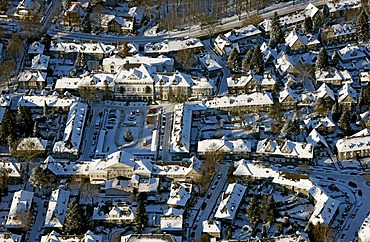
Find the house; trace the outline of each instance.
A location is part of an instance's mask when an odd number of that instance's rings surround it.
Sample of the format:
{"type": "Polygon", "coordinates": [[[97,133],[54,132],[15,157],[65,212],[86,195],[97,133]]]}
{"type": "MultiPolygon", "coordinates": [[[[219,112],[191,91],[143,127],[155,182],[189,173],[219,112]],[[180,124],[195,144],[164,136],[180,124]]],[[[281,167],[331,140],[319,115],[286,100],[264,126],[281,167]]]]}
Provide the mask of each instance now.
{"type": "Polygon", "coordinates": [[[336,144],[336,146],[338,154],[338,159],[341,160],[349,160],[361,158],[370,156],[370,131],[367,129],[363,129],[365,130],[360,131],[352,136],[343,138],[338,140],[336,144]]]}
{"type": "Polygon", "coordinates": [[[144,64],[143,63],[140,67],[128,70],[129,71],[121,69],[119,73],[115,76],[114,83],[115,84],[114,89],[114,97],[116,100],[139,101],[149,101],[154,100],[154,82],[153,78],[154,68],[144,64]]]}
{"type": "Polygon", "coordinates": [[[340,1],[333,3],[335,2],[329,2],[326,4],[329,10],[329,17],[333,19],[337,19],[345,17],[345,15],[350,16],[359,16],[360,13],[362,9],[362,5],[360,0],[340,0],[340,1]]]}
{"type": "Polygon", "coordinates": [[[288,74],[293,74],[294,76],[298,76],[299,74],[299,72],[296,67],[299,61],[291,56],[288,55],[283,51],[279,53],[274,62],[275,67],[280,77],[283,77],[288,74]]]}
{"type": "Polygon", "coordinates": [[[184,38],[186,39],[166,40],[162,41],[164,42],[153,43],[149,43],[144,46],[144,54],[150,56],[156,56],[164,54],[170,56],[172,56],[181,50],[190,50],[194,52],[195,53],[197,53],[204,49],[204,48],[203,44],[201,40],[196,38],[184,38]]]}
{"type": "Polygon", "coordinates": [[[15,11],[14,16],[15,18],[20,20],[31,19],[36,15],[39,13],[40,9],[42,4],[46,4],[42,2],[44,1],[38,0],[21,0],[17,6],[15,11]]]}
{"type": "Polygon", "coordinates": [[[101,235],[97,235],[92,232],[89,229],[85,234],[81,235],[60,235],[55,231],[53,231],[48,234],[42,236],[40,242],[48,242],[53,241],[64,242],[68,242],[72,241],[77,242],[86,242],[90,241],[99,242],[103,242],[103,236],[101,235]]]}
{"type": "Polygon", "coordinates": [[[221,222],[216,220],[206,220],[202,222],[203,229],[202,232],[205,233],[209,234],[211,236],[216,238],[220,238],[221,236],[221,222]]]}
{"type": "Polygon", "coordinates": [[[321,45],[320,41],[316,38],[313,36],[304,36],[295,32],[296,31],[291,31],[289,35],[285,38],[286,47],[286,52],[289,54],[296,54],[305,52],[308,49],[317,49],[317,47],[321,45]]]}
{"type": "MultiPolygon", "coordinates": [[[[182,235],[183,231],[183,215],[171,214],[160,215],[160,221],[161,231],[165,233],[175,234],[178,235],[182,235]]],[[[171,208],[170,208],[172,210],[176,210],[171,208]]]]}
{"type": "Polygon", "coordinates": [[[260,111],[269,111],[273,104],[274,103],[272,97],[271,93],[267,92],[261,93],[263,92],[256,92],[249,94],[244,94],[238,95],[234,97],[230,96],[216,97],[212,99],[206,101],[205,105],[210,109],[229,110],[236,110],[234,109],[249,111],[247,110],[260,111]]]}
{"type": "Polygon", "coordinates": [[[221,194],[221,200],[219,205],[214,216],[214,218],[219,220],[231,222],[234,220],[240,205],[243,199],[245,191],[246,191],[247,187],[240,184],[234,183],[230,184],[228,184],[226,191],[221,194]]]}
{"type": "Polygon", "coordinates": [[[256,91],[272,91],[277,81],[276,77],[273,73],[266,72],[262,75],[259,75],[252,71],[251,71],[244,75],[235,75],[227,78],[228,92],[230,94],[238,95],[241,94],[247,94],[252,93],[256,91]]]}
{"type": "Polygon", "coordinates": [[[71,2],[70,6],[65,12],[63,16],[63,21],[64,25],[70,26],[73,27],[82,27],[86,16],[87,16],[87,14],[82,5],[80,2],[71,2]]]}
{"type": "Polygon", "coordinates": [[[328,84],[333,88],[338,88],[338,86],[340,86],[345,82],[352,82],[352,78],[347,70],[340,70],[333,68],[334,69],[324,70],[318,70],[315,72],[316,82],[319,83],[324,83],[328,84]]]}
{"type": "Polygon", "coordinates": [[[228,56],[233,46],[238,45],[239,47],[250,46],[248,47],[253,46],[260,43],[262,39],[262,35],[261,37],[262,32],[256,27],[252,25],[249,25],[239,29],[235,29],[230,31],[225,34],[221,34],[215,39],[214,46],[215,51],[224,57],[228,56]]]}
{"type": "Polygon", "coordinates": [[[121,242],[136,242],[140,240],[147,241],[151,241],[153,240],[157,242],[177,242],[182,240],[181,237],[182,236],[177,236],[165,233],[161,234],[156,234],[150,233],[152,234],[133,234],[122,236],[121,237],[121,242]]]}
{"type": "Polygon", "coordinates": [[[189,183],[178,182],[172,181],[171,184],[170,196],[169,197],[167,203],[170,208],[186,209],[189,204],[192,197],[193,187],[193,185],[189,183]]]}
{"type": "Polygon", "coordinates": [[[237,139],[239,140],[227,140],[224,136],[220,139],[209,139],[198,141],[198,145],[197,150],[200,157],[201,158],[206,156],[208,152],[215,153],[219,153],[223,155],[225,159],[230,160],[228,159],[236,160],[234,159],[248,158],[252,149],[252,145],[251,141],[247,140],[237,139]]]}
{"type": "Polygon", "coordinates": [[[305,119],[304,122],[308,130],[310,130],[314,129],[322,133],[328,134],[334,132],[335,124],[331,116],[325,116],[327,117],[311,118],[305,119]]]}
{"type": "Polygon", "coordinates": [[[267,138],[262,140],[258,141],[256,152],[257,158],[264,160],[267,160],[271,162],[294,163],[294,164],[304,162],[308,162],[312,160],[313,156],[313,145],[308,143],[300,142],[295,142],[288,140],[267,138]]]}
{"type": "Polygon", "coordinates": [[[53,191],[52,190],[51,196],[49,201],[43,228],[44,227],[47,230],[58,230],[62,231],[63,229],[64,223],[65,221],[68,204],[69,201],[70,191],[62,190],[63,189],[58,189],[53,191]]]}
{"type": "Polygon", "coordinates": [[[44,89],[46,85],[46,76],[47,76],[46,72],[44,72],[37,70],[25,70],[18,75],[18,79],[17,80],[19,88],[28,89],[36,89],[41,90],[39,89],[44,89]]]}
{"type": "Polygon", "coordinates": [[[49,95],[45,96],[39,95],[24,95],[18,100],[17,107],[26,107],[30,108],[31,112],[34,113],[42,113],[46,110],[45,109],[49,110],[53,110],[59,112],[64,112],[68,111],[71,105],[76,102],[76,98],[72,97],[61,97],[58,95],[49,95]]]}
{"type": "Polygon", "coordinates": [[[266,67],[274,66],[273,65],[273,63],[276,58],[278,54],[276,50],[275,49],[271,49],[265,41],[261,46],[260,49],[263,54],[263,59],[266,67]]]}
{"type": "Polygon", "coordinates": [[[322,83],[320,87],[317,89],[315,93],[316,99],[320,99],[321,100],[329,105],[334,103],[336,99],[333,91],[326,83],[322,83]]]}
{"type": "Polygon", "coordinates": [[[5,227],[8,229],[21,229],[26,227],[27,225],[28,219],[30,215],[31,217],[31,210],[34,193],[25,190],[22,190],[15,192],[13,198],[8,215],[6,220],[5,227]]]}
{"type": "Polygon", "coordinates": [[[330,149],[330,148],[324,137],[315,129],[313,129],[309,135],[306,138],[307,143],[312,144],[314,148],[314,158],[317,158],[326,157],[328,153],[328,149],[330,149]]]}
{"type": "Polygon", "coordinates": [[[360,72],[359,75],[361,87],[365,87],[368,86],[369,82],[370,84],[370,71],[363,71],[365,72],[360,72]]]}
{"type": "Polygon", "coordinates": [[[210,56],[210,54],[207,54],[200,58],[199,57],[199,61],[202,67],[210,78],[216,77],[220,75],[222,72],[222,68],[219,63],[210,56]]]}
{"type": "Polygon", "coordinates": [[[145,56],[138,54],[131,56],[127,56],[123,58],[117,55],[114,55],[103,59],[102,63],[103,71],[110,73],[118,73],[122,69],[127,70],[137,68],[144,64],[155,67],[156,72],[174,72],[174,58],[169,58],[163,55],[156,57],[151,57],[145,56]]]}
{"type": "Polygon", "coordinates": [[[22,237],[24,236],[8,232],[0,232],[0,241],[7,242],[18,242],[22,241],[22,237]]]}
{"type": "Polygon", "coordinates": [[[110,205],[109,205],[101,203],[96,207],[94,207],[93,215],[92,218],[93,222],[97,225],[102,223],[105,224],[116,224],[114,225],[130,224],[134,222],[136,210],[130,205],[126,203],[117,203],[110,205]]]}
{"type": "Polygon", "coordinates": [[[47,70],[49,65],[50,57],[42,54],[38,54],[32,59],[31,64],[32,62],[30,69],[32,70],[45,71],[47,70]]]}
{"type": "Polygon", "coordinates": [[[353,45],[348,45],[338,51],[338,53],[340,58],[343,63],[347,63],[357,61],[362,60],[366,58],[366,55],[365,50],[363,46],[353,45]]]}
{"type": "Polygon", "coordinates": [[[74,102],[70,107],[66,124],[66,126],[64,131],[62,140],[54,143],[53,150],[54,156],[58,158],[75,158],[79,156],[80,149],[81,147],[83,134],[87,115],[88,105],[82,102],[74,102]]]}
{"type": "Polygon", "coordinates": [[[345,110],[352,110],[356,107],[358,99],[358,94],[356,90],[347,82],[343,86],[338,92],[338,102],[341,106],[342,107],[342,111],[345,110]]]}
{"type": "Polygon", "coordinates": [[[370,241],[370,215],[369,213],[362,223],[360,228],[358,232],[358,240],[359,242],[363,242],[370,241]]]}
{"type": "Polygon", "coordinates": [[[134,23],[121,17],[118,17],[114,15],[103,15],[101,22],[101,27],[103,31],[107,32],[111,32],[119,34],[124,34],[133,33],[134,27],[134,23]]]}
{"type": "Polygon", "coordinates": [[[144,20],[146,15],[144,10],[142,8],[136,7],[131,7],[128,12],[128,16],[132,17],[134,20],[134,25],[139,26],[143,23],[144,20]]]}
{"type": "Polygon", "coordinates": [[[334,45],[343,43],[351,41],[355,41],[357,40],[356,31],[356,26],[350,23],[345,23],[343,24],[336,24],[329,26],[325,28],[322,34],[322,38],[326,44],[327,45],[334,45]]]}
{"type": "Polygon", "coordinates": [[[6,169],[5,170],[7,171],[7,175],[10,180],[15,182],[20,180],[21,176],[21,164],[19,163],[15,163],[10,160],[0,160],[0,170],[6,169]]]}
{"type": "Polygon", "coordinates": [[[211,83],[210,84],[206,78],[197,78],[181,72],[177,71],[173,73],[158,73],[153,76],[155,83],[155,91],[157,100],[174,100],[174,98],[181,98],[186,100],[191,97],[198,99],[209,98],[213,93],[214,88],[211,83]]]}
{"type": "Polygon", "coordinates": [[[299,96],[288,86],[286,86],[279,94],[279,103],[281,103],[284,108],[288,110],[290,109],[294,109],[297,104],[300,100],[299,101],[299,96]]]}
{"type": "Polygon", "coordinates": [[[85,88],[87,87],[96,90],[106,96],[106,91],[108,90],[113,93],[114,87],[114,82],[115,75],[108,73],[93,73],[91,74],[86,74],[76,78],[72,77],[64,77],[57,79],[54,87],[57,92],[63,93],[66,91],[70,92],[74,94],[78,92],[79,88],[85,88]]]}
{"type": "Polygon", "coordinates": [[[29,138],[24,138],[20,139],[20,141],[16,149],[16,152],[19,154],[23,154],[26,156],[30,156],[30,154],[33,158],[36,157],[40,156],[45,155],[46,152],[47,140],[43,140],[39,138],[35,137],[27,137],[29,138]]]}

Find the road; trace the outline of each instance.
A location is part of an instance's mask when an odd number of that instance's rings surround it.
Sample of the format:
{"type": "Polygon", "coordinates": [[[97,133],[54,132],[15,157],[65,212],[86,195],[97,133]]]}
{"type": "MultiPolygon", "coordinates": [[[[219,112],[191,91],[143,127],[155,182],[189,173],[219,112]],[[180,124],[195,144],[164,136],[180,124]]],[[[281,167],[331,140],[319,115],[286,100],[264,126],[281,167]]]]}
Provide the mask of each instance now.
{"type": "MultiPolygon", "coordinates": [[[[139,44],[145,44],[151,42],[161,41],[164,39],[173,39],[187,36],[196,37],[206,37],[210,33],[202,28],[198,25],[183,31],[179,31],[160,34],[156,36],[147,36],[143,35],[135,36],[98,36],[94,34],[77,32],[72,32],[60,29],[56,29],[52,26],[47,32],[51,37],[65,41],[71,41],[78,40],[88,42],[94,40],[106,43],[115,43],[124,41],[133,42],[139,44]]],[[[302,10],[307,6],[307,2],[300,2],[296,1],[297,3],[294,7],[291,2],[275,4],[266,8],[261,10],[262,14],[260,14],[263,19],[272,17],[275,11],[278,11],[279,15],[284,15],[302,10]]],[[[237,16],[226,18],[222,20],[222,25],[217,26],[213,26],[213,28],[217,28],[220,32],[227,31],[243,26],[243,19],[247,18],[248,16],[256,13],[256,10],[249,13],[243,13],[240,22],[237,16]]],[[[325,3],[325,1],[313,0],[308,2],[314,3],[317,5],[321,5],[325,3]]]]}
{"type": "Polygon", "coordinates": [[[170,161],[172,160],[170,154],[171,134],[172,126],[173,112],[166,112],[163,110],[164,111],[162,120],[165,120],[165,130],[163,135],[161,135],[161,138],[160,145],[163,141],[162,150],[163,148],[162,155],[162,160],[165,161],[170,161]]]}
{"type": "MultiPolygon", "coordinates": [[[[223,191],[227,178],[227,172],[230,164],[228,163],[223,163],[225,164],[220,164],[221,177],[217,179],[217,173],[215,176],[210,185],[205,198],[203,198],[204,202],[206,202],[207,205],[203,211],[201,208],[195,208],[200,210],[199,211],[193,224],[192,228],[197,227],[195,231],[195,235],[194,237],[195,239],[200,238],[202,233],[203,227],[202,222],[209,219],[211,216],[219,198],[223,191]],[[211,198],[207,198],[207,194],[211,193],[211,198]],[[217,184],[213,190],[212,187],[217,181],[217,184]]],[[[190,231],[192,232],[195,230],[193,229],[190,231]]]]}
{"type": "Polygon", "coordinates": [[[39,241],[43,231],[42,230],[43,225],[45,220],[46,212],[47,208],[44,207],[44,202],[49,200],[42,200],[41,198],[34,196],[34,201],[36,205],[37,203],[37,212],[38,210],[36,217],[34,221],[34,224],[30,230],[30,234],[29,241],[39,241]]]}
{"type": "Polygon", "coordinates": [[[216,62],[221,66],[223,75],[221,80],[218,86],[218,96],[222,96],[227,94],[228,87],[227,84],[227,78],[231,76],[231,73],[229,69],[223,59],[213,51],[213,48],[211,42],[210,44],[210,40],[205,40],[203,42],[205,49],[216,62]]]}

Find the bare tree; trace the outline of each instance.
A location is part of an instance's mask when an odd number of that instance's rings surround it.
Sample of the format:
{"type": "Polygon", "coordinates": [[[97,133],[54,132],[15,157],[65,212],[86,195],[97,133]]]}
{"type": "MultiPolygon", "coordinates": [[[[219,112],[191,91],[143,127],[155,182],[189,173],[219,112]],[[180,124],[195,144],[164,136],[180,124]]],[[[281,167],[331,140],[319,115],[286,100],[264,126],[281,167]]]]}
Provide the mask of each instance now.
{"type": "Polygon", "coordinates": [[[92,101],[98,100],[99,99],[99,95],[97,90],[96,87],[88,85],[83,85],[85,86],[79,86],[78,88],[78,92],[81,98],[89,102],[92,101]]]}
{"type": "Polygon", "coordinates": [[[185,69],[190,69],[194,66],[196,62],[194,58],[195,51],[191,49],[183,49],[185,50],[181,50],[175,55],[175,59],[177,63],[181,64],[181,66],[185,69]]]}

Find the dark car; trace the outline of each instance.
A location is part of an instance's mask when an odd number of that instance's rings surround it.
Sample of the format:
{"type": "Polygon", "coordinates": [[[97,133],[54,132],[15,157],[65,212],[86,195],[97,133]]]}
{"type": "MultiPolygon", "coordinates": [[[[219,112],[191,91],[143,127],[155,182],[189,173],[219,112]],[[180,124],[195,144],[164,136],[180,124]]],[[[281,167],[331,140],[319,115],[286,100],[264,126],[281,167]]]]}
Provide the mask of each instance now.
{"type": "Polygon", "coordinates": [[[195,231],[193,231],[190,236],[193,238],[195,235],[195,231]]]}

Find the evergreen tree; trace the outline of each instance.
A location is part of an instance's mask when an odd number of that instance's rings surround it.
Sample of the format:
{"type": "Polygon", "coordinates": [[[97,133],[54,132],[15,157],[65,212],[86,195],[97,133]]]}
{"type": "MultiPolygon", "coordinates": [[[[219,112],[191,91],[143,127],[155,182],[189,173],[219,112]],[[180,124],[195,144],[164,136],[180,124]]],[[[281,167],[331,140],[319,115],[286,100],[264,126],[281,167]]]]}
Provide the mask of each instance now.
{"type": "Polygon", "coordinates": [[[134,219],[135,226],[134,231],[135,229],[135,233],[141,233],[147,225],[148,223],[148,216],[146,212],[145,204],[145,200],[143,199],[139,199],[138,202],[136,210],[135,221],[134,219]]]}
{"type": "Polygon", "coordinates": [[[358,41],[366,41],[368,38],[369,27],[368,24],[368,16],[365,11],[362,11],[359,16],[356,23],[356,33],[358,41]]]}
{"type": "Polygon", "coordinates": [[[133,138],[131,130],[128,128],[127,128],[124,135],[124,139],[126,142],[130,142],[133,141],[133,138]]]}
{"type": "Polygon", "coordinates": [[[227,61],[227,67],[232,70],[235,71],[237,71],[239,67],[240,63],[239,64],[240,60],[239,62],[240,57],[239,52],[235,49],[237,48],[233,48],[233,49],[230,54],[227,61]]]}
{"type": "Polygon", "coordinates": [[[46,187],[51,185],[55,180],[55,179],[47,174],[45,170],[38,165],[32,171],[32,173],[30,179],[31,184],[36,187],[46,187]]]}
{"type": "Polygon", "coordinates": [[[247,215],[250,222],[254,224],[257,222],[260,216],[260,211],[259,202],[257,196],[253,196],[251,199],[251,200],[247,209],[247,215]]]}
{"type": "Polygon", "coordinates": [[[348,110],[346,110],[342,115],[339,121],[339,127],[344,131],[345,135],[348,135],[351,130],[350,123],[350,114],[348,110]]]}
{"type": "Polygon", "coordinates": [[[322,47],[318,55],[317,61],[316,62],[316,66],[315,66],[317,70],[320,70],[327,69],[329,65],[328,62],[328,55],[326,49],[323,47],[322,47]]]}
{"type": "Polygon", "coordinates": [[[16,124],[14,115],[11,111],[10,108],[6,108],[1,126],[0,127],[0,141],[3,143],[5,143],[9,141],[14,141],[16,137],[16,129],[15,131],[16,124]]]}
{"type": "Polygon", "coordinates": [[[280,25],[280,20],[278,15],[276,11],[274,14],[274,16],[271,22],[270,37],[269,47],[274,48],[279,44],[284,42],[284,35],[282,29],[280,25]]]}
{"type": "Polygon", "coordinates": [[[248,50],[248,51],[242,63],[242,68],[243,72],[248,73],[246,72],[250,71],[251,67],[251,62],[253,54],[253,51],[252,50],[248,50]]]}
{"type": "Polygon", "coordinates": [[[253,55],[251,61],[252,68],[257,74],[262,75],[263,75],[264,69],[264,64],[263,55],[262,53],[259,45],[257,45],[253,53],[253,55]]]}
{"type": "Polygon", "coordinates": [[[86,222],[83,215],[83,211],[81,207],[78,203],[74,202],[72,202],[68,204],[65,221],[64,227],[64,231],[68,234],[81,234],[82,230],[83,227],[86,222]]]}
{"type": "Polygon", "coordinates": [[[17,122],[19,126],[18,127],[20,132],[25,134],[26,137],[32,136],[33,132],[34,125],[34,121],[33,121],[31,112],[29,107],[22,106],[18,111],[18,113],[17,122]]]}
{"type": "Polygon", "coordinates": [[[340,61],[340,57],[337,51],[338,50],[334,50],[332,57],[331,57],[333,65],[336,66],[337,66],[337,65],[340,61]]]}
{"type": "Polygon", "coordinates": [[[312,34],[313,32],[313,22],[311,17],[306,17],[304,21],[304,28],[306,33],[312,34]]]}

